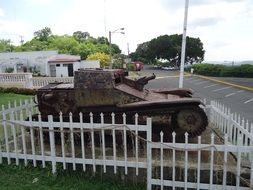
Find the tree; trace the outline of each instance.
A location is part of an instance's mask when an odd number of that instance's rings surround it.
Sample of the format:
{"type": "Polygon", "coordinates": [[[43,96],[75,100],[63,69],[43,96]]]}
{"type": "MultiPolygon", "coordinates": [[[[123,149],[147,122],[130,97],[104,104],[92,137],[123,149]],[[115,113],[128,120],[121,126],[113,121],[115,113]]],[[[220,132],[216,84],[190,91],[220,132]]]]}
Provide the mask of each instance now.
{"type": "Polygon", "coordinates": [[[50,28],[48,27],[46,27],[42,29],[35,32],[34,31],[34,35],[35,39],[37,39],[41,41],[47,41],[49,36],[52,35],[52,32],[50,28]]]}
{"type": "MultiPolygon", "coordinates": [[[[155,60],[163,59],[168,61],[168,63],[174,66],[178,67],[180,66],[181,58],[181,53],[182,35],[175,34],[173,35],[166,35],[160,36],[151,40],[152,41],[145,42],[139,45],[138,46],[134,54],[130,54],[135,60],[139,60],[144,62],[155,62],[155,60]]],[[[204,54],[205,52],[203,48],[203,44],[199,38],[187,37],[186,50],[186,54],[185,63],[187,64],[191,64],[195,62],[202,62],[204,58],[204,54]]]]}
{"type": "Polygon", "coordinates": [[[126,63],[125,60],[127,57],[126,55],[120,54],[115,54],[113,57],[112,64],[112,68],[117,69],[122,69],[124,64],[126,63]]]}
{"type": "Polygon", "coordinates": [[[73,33],[73,37],[79,42],[83,42],[89,38],[90,36],[91,35],[87,32],[77,31],[73,33]]]}
{"type": "Polygon", "coordinates": [[[153,61],[154,57],[153,57],[147,53],[149,45],[149,42],[145,42],[143,43],[138,45],[136,51],[133,53],[132,53],[129,55],[132,60],[135,61],[139,61],[137,60],[144,62],[144,63],[148,63],[149,61],[153,61]]]}
{"type": "Polygon", "coordinates": [[[66,35],[62,36],[54,36],[51,43],[49,47],[49,49],[56,49],[60,52],[59,53],[67,54],[78,55],[79,53],[79,45],[77,41],[76,41],[74,37],[66,35]]]}
{"type": "MultiPolygon", "coordinates": [[[[0,40],[0,51],[4,52],[17,51],[31,51],[54,50],[58,50],[59,53],[69,54],[76,55],[80,55],[82,59],[86,59],[90,55],[95,53],[99,53],[110,54],[110,48],[108,39],[105,37],[101,37],[95,38],[91,36],[88,32],[77,31],[72,34],[74,35],[53,35],[50,28],[46,27],[42,29],[34,32],[34,37],[32,40],[28,41],[22,45],[18,46],[14,46],[10,44],[10,40],[0,40]]],[[[116,54],[121,53],[120,48],[115,44],[111,44],[111,51],[112,55],[116,54]]]]}
{"type": "Polygon", "coordinates": [[[2,39],[0,41],[0,52],[12,52],[14,50],[14,46],[10,44],[12,43],[11,42],[8,38],[8,40],[2,39]]]}
{"type": "Polygon", "coordinates": [[[92,54],[87,57],[87,60],[98,60],[100,61],[100,65],[102,68],[108,66],[109,66],[110,58],[108,54],[98,52],[93,54],[92,54]]]}

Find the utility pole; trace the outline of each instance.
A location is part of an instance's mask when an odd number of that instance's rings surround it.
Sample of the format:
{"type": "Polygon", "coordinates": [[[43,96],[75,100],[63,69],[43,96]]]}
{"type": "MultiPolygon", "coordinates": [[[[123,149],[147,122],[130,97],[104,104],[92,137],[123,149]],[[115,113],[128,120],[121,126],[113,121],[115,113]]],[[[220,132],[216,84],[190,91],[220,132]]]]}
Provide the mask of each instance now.
{"type": "Polygon", "coordinates": [[[183,88],[183,82],[184,72],[185,56],[186,42],[186,38],[187,22],[188,12],[189,0],[185,0],[185,4],[184,21],[183,30],[182,41],[181,58],[180,70],[179,83],[179,88],[183,88]]]}
{"type": "Polygon", "coordinates": [[[20,35],[20,42],[22,46],[24,42],[23,37],[25,36],[20,35]]]}

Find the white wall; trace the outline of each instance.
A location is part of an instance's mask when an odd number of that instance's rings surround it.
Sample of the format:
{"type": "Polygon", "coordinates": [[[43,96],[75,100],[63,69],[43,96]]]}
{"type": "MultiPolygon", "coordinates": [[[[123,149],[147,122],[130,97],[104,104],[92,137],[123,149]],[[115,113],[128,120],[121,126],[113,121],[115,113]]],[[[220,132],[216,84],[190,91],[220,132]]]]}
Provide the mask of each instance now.
{"type": "Polygon", "coordinates": [[[80,63],[79,69],[80,68],[100,68],[100,61],[98,60],[82,60],[80,63]]]}
{"type": "Polygon", "coordinates": [[[14,71],[17,70],[17,64],[21,64],[27,68],[36,66],[40,71],[41,74],[44,75],[49,75],[49,68],[47,62],[49,57],[54,56],[52,55],[56,55],[59,53],[56,51],[34,51],[30,52],[16,52],[0,53],[0,67],[1,67],[0,71],[4,72],[6,68],[10,67],[14,68],[14,71]]]}

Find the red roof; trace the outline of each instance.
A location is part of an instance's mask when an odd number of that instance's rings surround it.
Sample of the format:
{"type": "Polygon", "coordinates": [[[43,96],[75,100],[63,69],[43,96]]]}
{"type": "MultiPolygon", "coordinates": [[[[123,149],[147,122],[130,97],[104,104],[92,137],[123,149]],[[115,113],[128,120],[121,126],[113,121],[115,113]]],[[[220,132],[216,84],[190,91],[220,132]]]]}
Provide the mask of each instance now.
{"type": "Polygon", "coordinates": [[[79,56],[70,55],[62,54],[58,54],[60,55],[56,55],[49,57],[48,62],[48,63],[52,63],[67,62],[76,62],[81,61],[81,57],[79,56]]]}

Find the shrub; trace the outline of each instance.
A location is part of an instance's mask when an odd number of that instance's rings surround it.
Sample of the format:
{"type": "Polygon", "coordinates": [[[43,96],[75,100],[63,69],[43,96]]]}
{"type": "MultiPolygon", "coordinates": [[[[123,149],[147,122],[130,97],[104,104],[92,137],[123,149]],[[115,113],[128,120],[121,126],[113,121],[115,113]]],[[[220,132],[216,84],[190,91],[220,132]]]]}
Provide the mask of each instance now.
{"type": "Polygon", "coordinates": [[[30,95],[34,95],[36,94],[36,90],[34,89],[19,88],[15,87],[6,88],[0,87],[0,93],[13,93],[17,94],[30,95]]]}
{"type": "Polygon", "coordinates": [[[127,64],[127,66],[126,67],[128,71],[136,71],[136,68],[134,64],[127,64]]]}
{"type": "Polygon", "coordinates": [[[5,69],[5,72],[8,73],[13,73],[14,69],[15,68],[9,67],[5,69]]]}
{"type": "Polygon", "coordinates": [[[234,66],[230,66],[215,64],[196,64],[191,67],[194,69],[194,73],[208,76],[225,77],[246,77],[253,78],[253,65],[245,64],[246,65],[234,66]]]}

